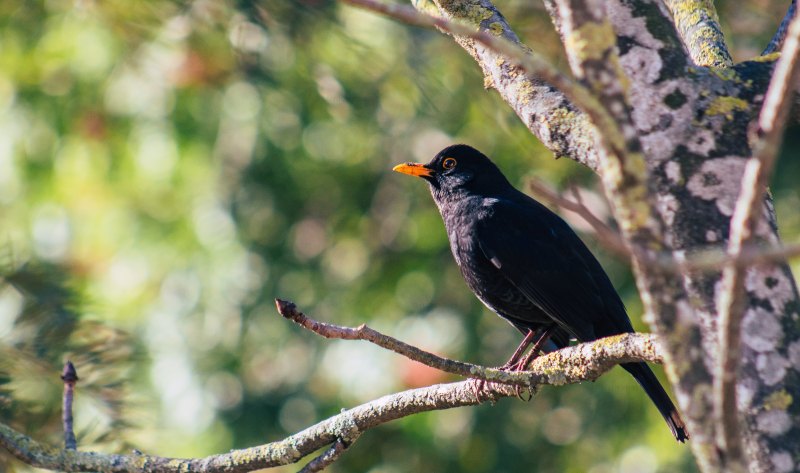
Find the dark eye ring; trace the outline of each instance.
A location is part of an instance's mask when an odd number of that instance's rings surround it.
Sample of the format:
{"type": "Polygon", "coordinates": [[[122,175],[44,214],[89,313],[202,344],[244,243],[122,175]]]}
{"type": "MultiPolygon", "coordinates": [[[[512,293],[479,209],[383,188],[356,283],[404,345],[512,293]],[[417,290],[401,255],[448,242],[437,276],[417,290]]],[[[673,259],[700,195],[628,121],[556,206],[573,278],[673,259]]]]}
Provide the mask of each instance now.
{"type": "Polygon", "coordinates": [[[456,165],[456,159],[449,157],[445,159],[444,160],[442,164],[442,165],[444,169],[451,169],[455,167],[456,165]]]}

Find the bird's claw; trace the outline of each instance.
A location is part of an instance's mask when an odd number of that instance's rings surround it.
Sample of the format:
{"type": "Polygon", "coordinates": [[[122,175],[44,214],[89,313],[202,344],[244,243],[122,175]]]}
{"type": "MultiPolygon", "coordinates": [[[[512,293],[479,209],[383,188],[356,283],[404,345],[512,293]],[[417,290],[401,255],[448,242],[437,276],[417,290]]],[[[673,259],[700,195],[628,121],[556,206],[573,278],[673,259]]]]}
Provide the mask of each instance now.
{"type": "Polygon", "coordinates": [[[493,405],[496,400],[496,398],[490,390],[490,385],[494,383],[481,379],[476,379],[472,378],[474,379],[470,379],[475,396],[479,404],[481,404],[486,400],[490,401],[493,405]]]}
{"type": "Polygon", "coordinates": [[[527,388],[527,398],[523,394],[525,387],[517,385],[519,386],[515,386],[515,391],[517,398],[525,402],[530,402],[534,396],[532,388],[529,385],[527,388]]]}
{"type": "Polygon", "coordinates": [[[483,402],[481,395],[485,386],[486,381],[481,379],[471,379],[471,386],[473,389],[474,395],[479,405],[483,402]]]}

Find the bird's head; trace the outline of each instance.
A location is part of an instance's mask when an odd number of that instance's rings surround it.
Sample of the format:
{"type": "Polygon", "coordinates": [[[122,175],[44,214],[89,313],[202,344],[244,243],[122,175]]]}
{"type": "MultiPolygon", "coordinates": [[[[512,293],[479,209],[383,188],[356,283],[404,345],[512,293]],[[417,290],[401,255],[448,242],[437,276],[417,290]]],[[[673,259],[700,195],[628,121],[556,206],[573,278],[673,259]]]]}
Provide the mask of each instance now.
{"type": "Polygon", "coordinates": [[[445,196],[454,196],[464,193],[490,195],[504,191],[511,186],[499,169],[489,158],[479,151],[467,145],[459,144],[447,147],[441,151],[427,164],[417,163],[406,163],[395,166],[393,170],[398,172],[423,178],[429,182],[434,198],[438,199],[445,196]]]}

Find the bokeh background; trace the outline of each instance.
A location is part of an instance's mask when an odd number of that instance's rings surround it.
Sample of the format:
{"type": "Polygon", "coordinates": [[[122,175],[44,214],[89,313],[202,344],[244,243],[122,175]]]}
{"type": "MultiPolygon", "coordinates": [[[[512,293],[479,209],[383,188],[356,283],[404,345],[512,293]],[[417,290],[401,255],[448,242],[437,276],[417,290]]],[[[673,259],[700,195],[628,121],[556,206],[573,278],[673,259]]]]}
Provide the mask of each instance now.
{"type": "MultiPolygon", "coordinates": [[[[554,160],[493,91],[484,91],[479,67],[448,38],[324,0],[194,1],[0,1],[0,420],[51,444],[60,444],[60,368],[65,359],[75,361],[80,377],[75,411],[79,448],[127,452],[133,449],[166,456],[201,456],[277,440],[341,410],[395,391],[454,379],[364,343],[323,340],[278,317],[272,298],[291,299],[313,317],[350,326],[364,323],[445,356],[491,365],[501,364],[517,344],[520,334],[485,309],[467,290],[450,255],[440,219],[424,183],[389,171],[396,162],[426,161],[448,143],[467,142],[490,154],[518,187],[534,176],[560,189],[575,185],[586,188],[586,201],[606,216],[593,175],[569,160],[554,160]]],[[[655,409],[630,377],[618,368],[594,383],[545,389],[530,403],[507,399],[497,404],[417,415],[367,432],[330,472],[687,472],[695,469],[688,447],[676,444],[655,409]]],[[[767,43],[788,1],[716,1],[737,60],[753,57],[767,43]]],[[[527,43],[563,66],[563,55],[540,1],[498,4],[527,43]]],[[[792,240],[800,227],[797,158],[797,129],[790,129],[774,190],[785,239],[792,240]]],[[[639,329],[641,307],[626,262],[613,258],[585,234],[619,289],[639,329]]],[[[0,471],[31,472],[0,451],[0,471]]]]}

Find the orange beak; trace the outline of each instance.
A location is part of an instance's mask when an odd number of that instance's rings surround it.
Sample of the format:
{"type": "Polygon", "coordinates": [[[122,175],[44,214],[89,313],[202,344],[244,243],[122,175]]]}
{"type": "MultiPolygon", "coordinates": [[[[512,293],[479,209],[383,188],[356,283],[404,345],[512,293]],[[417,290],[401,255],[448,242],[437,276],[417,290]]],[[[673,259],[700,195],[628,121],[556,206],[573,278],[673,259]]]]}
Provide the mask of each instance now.
{"type": "Polygon", "coordinates": [[[401,173],[413,176],[422,177],[431,177],[434,172],[423,164],[419,163],[406,163],[395,166],[392,170],[401,173]]]}

